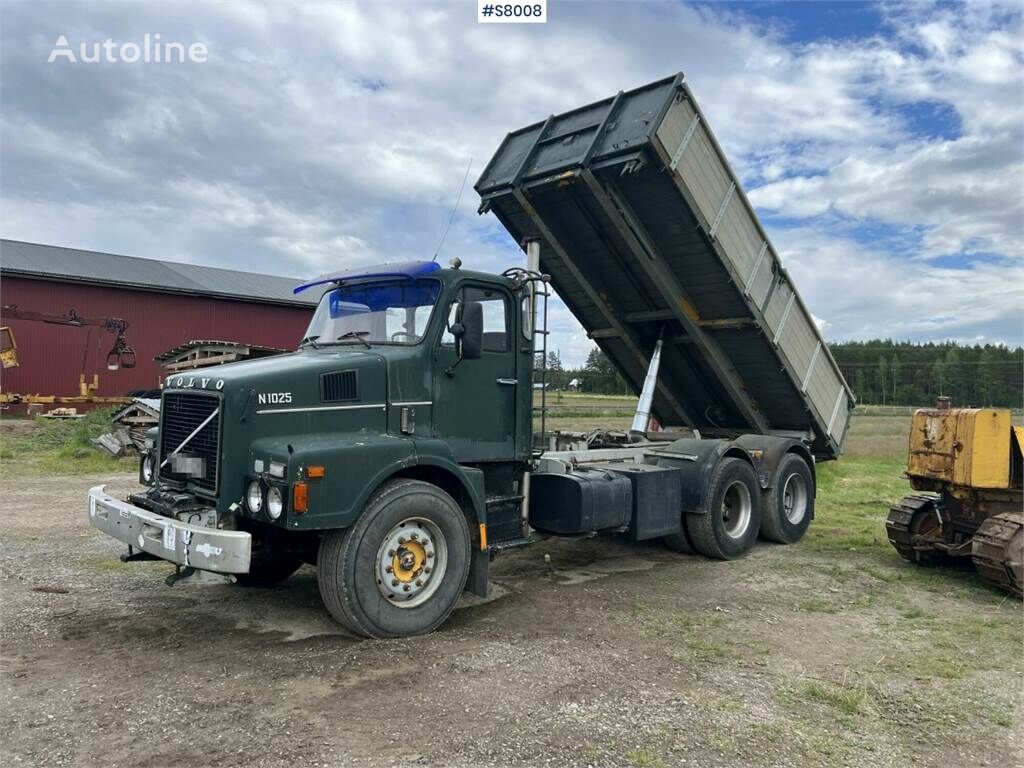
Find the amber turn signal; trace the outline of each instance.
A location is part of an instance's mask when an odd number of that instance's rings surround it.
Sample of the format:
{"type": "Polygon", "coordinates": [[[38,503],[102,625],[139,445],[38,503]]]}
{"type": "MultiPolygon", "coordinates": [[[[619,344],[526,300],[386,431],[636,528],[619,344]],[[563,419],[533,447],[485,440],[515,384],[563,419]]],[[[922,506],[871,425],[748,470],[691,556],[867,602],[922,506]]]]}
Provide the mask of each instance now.
{"type": "Polygon", "coordinates": [[[292,507],[294,512],[298,514],[305,513],[308,509],[308,485],[304,482],[300,481],[293,484],[293,503],[292,507]]]}
{"type": "Polygon", "coordinates": [[[321,478],[325,476],[325,467],[322,465],[311,465],[306,468],[306,474],[308,478],[321,478]]]}

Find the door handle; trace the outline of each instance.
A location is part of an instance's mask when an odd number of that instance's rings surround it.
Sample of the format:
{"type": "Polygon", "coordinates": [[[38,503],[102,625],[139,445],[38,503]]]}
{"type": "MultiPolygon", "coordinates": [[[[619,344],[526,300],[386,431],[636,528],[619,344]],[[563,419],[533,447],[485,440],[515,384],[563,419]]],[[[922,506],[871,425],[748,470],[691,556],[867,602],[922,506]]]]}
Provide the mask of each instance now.
{"type": "Polygon", "coordinates": [[[502,385],[512,386],[517,384],[518,380],[514,378],[499,378],[495,380],[497,384],[502,385]]]}

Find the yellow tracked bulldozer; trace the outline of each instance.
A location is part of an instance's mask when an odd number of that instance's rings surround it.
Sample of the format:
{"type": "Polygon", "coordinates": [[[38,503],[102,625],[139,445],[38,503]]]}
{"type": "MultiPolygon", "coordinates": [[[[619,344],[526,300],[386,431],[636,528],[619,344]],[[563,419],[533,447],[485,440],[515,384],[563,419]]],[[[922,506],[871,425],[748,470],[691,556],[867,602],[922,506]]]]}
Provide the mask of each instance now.
{"type": "Polygon", "coordinates": [[[918,409],[913,416],[906,473],[914,490],[923,492],[909,495],[891,508],[886,524],[888,539],[903,558],[924,565],[946,558],[970,557],[978,574],[990,583],[1020,598],[1024,573],[1024,427],[1013,426],[1009,409],[950,408],[948,399],[942,398],[937,408],[918,409]]]}

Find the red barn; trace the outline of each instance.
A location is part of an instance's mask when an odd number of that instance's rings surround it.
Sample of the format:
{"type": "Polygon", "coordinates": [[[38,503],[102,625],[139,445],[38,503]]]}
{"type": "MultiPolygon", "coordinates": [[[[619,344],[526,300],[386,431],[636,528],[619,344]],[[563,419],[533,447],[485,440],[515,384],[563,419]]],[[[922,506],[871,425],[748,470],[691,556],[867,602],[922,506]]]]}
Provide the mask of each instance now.
{"type": "Polygon", "coordinates": [[[193,339],[211,339],[290,349],[296,346],[309,322],[317,297],[293,296],[292,289],[301,281],[282,277],[0,239],[0,305],[15,305],[21,314],[32,312],[65,317],[72,309],[78,316],[93,319],[120,318],[128,322],[125,338],[136,354],[137,366],[110,371],[105,364],[117,336],[101,327],[60,325],[9,316],[0,319],[14,331],[19,366],[3,369],[0,387],[6,393],[77,396],[80,376],[99,374],[98,396],[122,396],[134,390],[157,388],[162,372],[154,356],[193,339]]]}

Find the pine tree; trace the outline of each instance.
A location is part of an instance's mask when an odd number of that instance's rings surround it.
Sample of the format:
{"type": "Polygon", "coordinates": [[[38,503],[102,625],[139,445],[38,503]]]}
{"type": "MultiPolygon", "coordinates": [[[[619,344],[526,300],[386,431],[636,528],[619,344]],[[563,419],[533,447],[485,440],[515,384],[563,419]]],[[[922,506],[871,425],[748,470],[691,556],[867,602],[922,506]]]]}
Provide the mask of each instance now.
{"type": "Polygon", "coordinates": [[[943,361],[944,365],[944,372],[946,376],[949,396],[953,399],[953,405],[966,406],[968,402],[967,381],[960,368],[960,357],[956,348],[951,346],[948,350],[943,361]]]}
{"type": "Polygon", "coordinates": [[[855,395],[862,401],[866,400],[868,395],[865,372],[862,367],[857,367],[854,372],[854,387],[855,395]]]}
{"type": "Polygon", "coordinates": [[[892,397],[891,403],[894,405],[899,404],[898,391],[901,370],[898,355],[894,353],[892,359],[890,366],[890,373],[892,397]]]}
{"type": "Polygon", "coordinates": [[[977,371],[975,377],[976,404],[983,407],[992,405],[996,402],[998,395],[998,383],[997,360],[990,346],[986,345],[979,357],[976,367],[977,371]]]}
{"type": "Polygon", "coordinates": [[[880,396],[880,404],[885,406],[886,400],[886,396],[888,381],[888,364],[883,355],[878,358],[878,369],[877,373],[880,396]]]}

